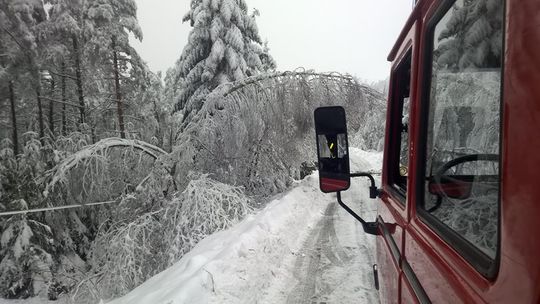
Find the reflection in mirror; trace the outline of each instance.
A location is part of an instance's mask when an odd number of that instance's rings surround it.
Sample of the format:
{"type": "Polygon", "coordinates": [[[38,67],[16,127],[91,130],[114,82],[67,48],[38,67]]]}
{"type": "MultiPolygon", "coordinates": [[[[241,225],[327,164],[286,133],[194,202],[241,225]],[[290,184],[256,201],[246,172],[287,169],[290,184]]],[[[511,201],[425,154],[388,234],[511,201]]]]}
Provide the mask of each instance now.
{"type": "Polygon", "coordinates": [[[319,147],[319,157],[324,158],[344,158],[347,154],[347,134],[342,133],[335,135],[331,134],[325,135],[318,135],[319,147]]]}

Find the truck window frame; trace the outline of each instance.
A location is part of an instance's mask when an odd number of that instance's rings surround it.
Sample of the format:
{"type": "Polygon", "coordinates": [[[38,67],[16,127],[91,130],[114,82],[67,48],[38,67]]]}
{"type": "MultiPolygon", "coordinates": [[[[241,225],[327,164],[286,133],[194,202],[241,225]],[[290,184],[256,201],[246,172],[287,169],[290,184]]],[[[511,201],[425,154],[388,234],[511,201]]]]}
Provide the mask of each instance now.
{"type": "MultiPolygon", "coordinates": [[[[387,162],[387,167],[388,185],[401,205],[405,208],[409,178],[407,171],[407,176],[400,176],[400,165],[401,149],[403,144],[402,139],[402,132],[401,128],[402,124],[402,117],[404,113],[404,100],[401,95],[406,90],[408,90],[409,97],[409,108],[407,111],[410,120],[411,96],[413,57],[413,46],[411,45],[404,50],[403,54],[396,65],[396,68],[392,70],[391,77],[390,109],[391,113],[389,125],[390,126],[389,135],[390,139],[388,148],[389,154],[387,162]],[[408,67],[408,74],[407,78],[403,73],[408,67]]],[[[407,142],[407,151],[408,157],[407,170],[408,172],[411,161],[409,147],[411,139],[410,129],[409,127],[407,142]]]]}
{"type": "MultiPolygon", "coordinates": [[[[418,218],[447,243],[448,247],[454,250],[462,257],[478,272],[488,280],[494,280],[499,271],[501,246],[502,173],[503,169],[504,105],[504,96],[503,92],[505,79],[504,52],[506,48],[506,31],[503,30],[502,44],[500,96],[499,145],[499,178],[497,224],[497,245],[495,258],[490,258],[478,248],[466,240],[455,231],[423,209],[425,187],[427,143],[430,111],[433,58],[433,44],[435,37],[435,28],[453,6],[457,0],[446,0],[441,2],[433,15],[425,25],[424,35],[421,42],[421,49],[423,53],[421,60],[424,66],[420,67],[422,73],[420,81],[422,85],[420,92],[419,129],[417,136],[419,136],[417,149],[416,168],[417,172],[414,190],[418,198],[415,210],[418,218]]],[[[503,24],[507,24],[506,11],[506,0],[502,0],[504,8],[503,24]]]]}

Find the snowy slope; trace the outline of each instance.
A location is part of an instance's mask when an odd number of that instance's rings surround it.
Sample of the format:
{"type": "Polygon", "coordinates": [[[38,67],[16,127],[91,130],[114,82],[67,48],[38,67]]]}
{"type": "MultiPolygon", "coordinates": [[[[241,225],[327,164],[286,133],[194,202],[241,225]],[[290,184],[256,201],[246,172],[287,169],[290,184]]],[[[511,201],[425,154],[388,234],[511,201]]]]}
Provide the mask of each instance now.
{"type": "MultiPolygon", "coordinates": [[[[207,237],[172,267],[155,276],[125,296],[114,300],[110,304],[160,303],[167,304],[190,303],[288,303],[309,302],[316,297],[332,303],[347,303],[372,302],[378,297],[371,281],[371,267],[373,263],[374,239],[364,234],[359,225],[336,204],[334,194],[322,194],[318,189],[318,178],[316,173],[297,183],[295,188],[272,201],[268,206],[256,214],[250,216],[234,227],[207,237]]],[[[367,199],[367,182],[359,179],[343,197],[354,208],[365,215],[368,220],[373,220],[375,216],[374,201],[367,199]]],[[[354,171],[380,171],[382,156],[378,153],[371,153],[351,148],[351,165],[354,171]]]]}

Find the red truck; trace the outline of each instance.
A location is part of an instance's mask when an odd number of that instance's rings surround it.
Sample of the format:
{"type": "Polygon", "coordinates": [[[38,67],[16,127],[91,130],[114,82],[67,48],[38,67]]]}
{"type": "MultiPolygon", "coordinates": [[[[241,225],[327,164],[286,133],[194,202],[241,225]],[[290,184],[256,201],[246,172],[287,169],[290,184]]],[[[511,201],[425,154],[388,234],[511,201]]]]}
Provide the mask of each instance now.
{"type": "Polygon", "coordinates": [[[366,232],[377,235],[377,262],[374,271],[382,302],[393,303],[540,303],[540,181],[540,136],[534,132],[540,131],[540,0],[459,0],[449,1],[419,0],[416,4],[388,58],[392,64],[389,91],[383,169],[380,189],[368,173],[349,173],[348,145],[345,113],[342,107],[323,107],[315,111],[320,183],[322,192],[336,192],[339,203],[361,222],[366,232]],[[351,177],[368,176],[372,181],[370,196],[379,200],[377,218],[372,222],[365,222],[342,202],[340,192],[348,189],[351,177]]]}

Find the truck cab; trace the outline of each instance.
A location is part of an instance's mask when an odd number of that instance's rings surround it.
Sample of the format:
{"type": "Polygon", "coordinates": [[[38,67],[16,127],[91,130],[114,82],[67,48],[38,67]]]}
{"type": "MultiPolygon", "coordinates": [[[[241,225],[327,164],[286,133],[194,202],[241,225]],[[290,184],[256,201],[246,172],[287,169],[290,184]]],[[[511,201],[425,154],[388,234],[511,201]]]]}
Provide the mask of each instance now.
{"type": "MultiPolygon", "coordinates": [[[[391,63],[390,87],[388,99],[384,156],[381,184],[377,192],[378,217],[363,227],[377,235],[377,274],[381,302],[386,303],[540,303],[540,243],[538,239],[540,212],[540,189],[537,177],[540,167],[540,137],[536,133],[540,128],[540,0],[451,0],[447,1],[419,0],[387,58],[391,63]]],[[[357,175],[341,172],[343,178],[321,173],[321,190],[335,192],[349,188],[349,178],[357,175]]],[[[316,111],[317,145],[332,126],[320,127],[316,111]]],[[[318,113],[328,120],[336,116],[318,113]]]]}

